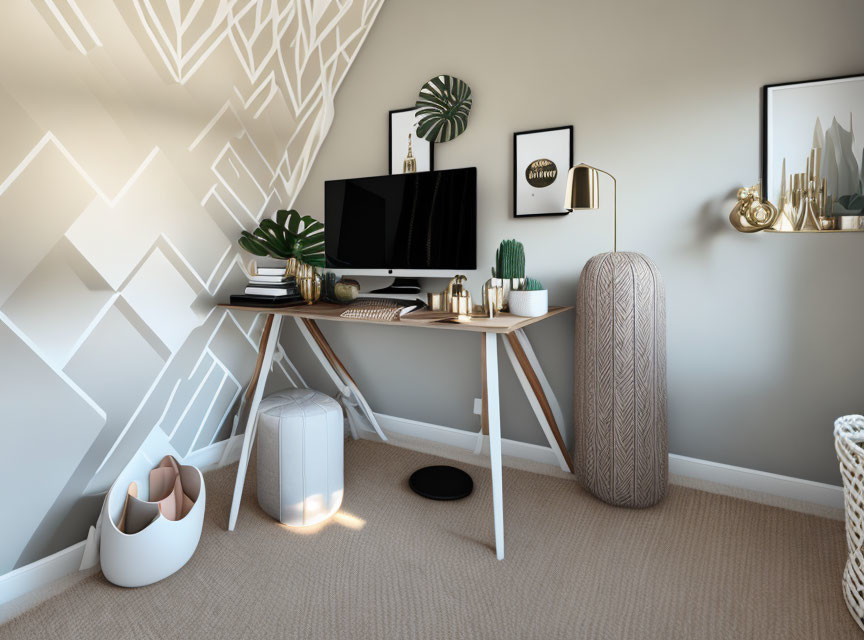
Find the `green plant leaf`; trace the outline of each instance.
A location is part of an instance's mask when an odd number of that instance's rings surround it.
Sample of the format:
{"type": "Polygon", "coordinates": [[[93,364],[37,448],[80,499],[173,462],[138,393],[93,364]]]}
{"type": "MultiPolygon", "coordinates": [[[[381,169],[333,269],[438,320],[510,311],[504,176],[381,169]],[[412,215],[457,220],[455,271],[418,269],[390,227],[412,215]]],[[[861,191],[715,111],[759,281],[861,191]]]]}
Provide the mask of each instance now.
{"type": "Polygon", "coordinates": [[[300,220],[300,215],[297,211],[292,209],[292,210],[285,212],[288,220],[287,229],[291,234],[297,234],[299,226],[300,220]]]}
{"type": "Polygon", "coordinates": [[[305,237],[301,236],[302,240],[301,241],[304,246],[307,246],[324,242],[325,235],[323,231],[322,231],[313,235],[305,237]]]}
{"type": "Polygon", "coordinates": [[[431,79],[421,89],[416,103],[418,122],[416,135],[431,142],[445,142],[453,139],[465,131],[470,110],[473,102],[470,88],[463,80],[450,76],[442,75],[431,79]]]}
{"type": "Polygon", "coordinates": [[[243,236],[238,240],[238,244],[245,250],[253,255],[262,256],[268,255],[267,247],[254,238],[247,232],[243,231],[248,236],[243,236]]]}
{"type": "Polygon", "coordinates": [[[253,232],[242,231],[237,243],[246,251],[259,256],[269,255],[275,258],[286,259],[294,257],[303,262],[323,267],[325,263],[323,223],[316,220],[311,216],[302,216],[295,210],[280,210],[276,212],[275,219],[265,218],[253,232]]]}
{"type": "Polygon", "coordinates": [[[299,237],[308,237],[309,234],[315,232],[316,230],[323,229],[324,225],[318,221],[312,221],[314,222],[305,227],[303,231],[299,235],[299,237]]]}

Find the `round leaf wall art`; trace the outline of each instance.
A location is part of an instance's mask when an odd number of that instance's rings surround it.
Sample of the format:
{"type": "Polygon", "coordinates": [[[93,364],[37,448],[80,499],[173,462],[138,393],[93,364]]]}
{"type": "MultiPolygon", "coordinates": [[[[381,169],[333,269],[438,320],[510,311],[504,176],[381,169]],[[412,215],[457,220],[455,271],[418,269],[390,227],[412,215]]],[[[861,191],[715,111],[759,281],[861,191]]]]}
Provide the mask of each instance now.
{"type": "Polygon", "coordinates": [[[450,141],[465,131],[472,102],[471,89],[465,82],[452,76],[440,75],[428,81],[421,89],[416,104],[418,121],[416,134],[427,141],[436,143],[450,141]]]}

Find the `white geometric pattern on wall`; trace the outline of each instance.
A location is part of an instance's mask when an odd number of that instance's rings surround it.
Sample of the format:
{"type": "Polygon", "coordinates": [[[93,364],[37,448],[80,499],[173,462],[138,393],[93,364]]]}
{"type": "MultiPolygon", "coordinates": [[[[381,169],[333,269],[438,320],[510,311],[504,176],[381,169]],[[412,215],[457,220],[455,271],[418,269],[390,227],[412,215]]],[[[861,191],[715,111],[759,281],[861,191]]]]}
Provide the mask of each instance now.
{"type": "MultiPolygon", "coordinates": [[[[250,376],[262,319],[228,313],[213,306],[245,282],[235,238],[278,208],[291,207],[333,119],[333,98],[384,0],[130,0],[120,3],[84,3],[79,0],[33,0],[0,7],[0,51],[9,63],[0,70],[0,222],[0,350],[3,360],[0,498],[20,517],[0,521],[0,574],[83,539],[99,508],[102,493],[137,452],[172,451],[181,457],[231,436],[238,397],[250,376]]],[[[285,358],[274,365],[273,387],[305,384],[285,358]]]]}

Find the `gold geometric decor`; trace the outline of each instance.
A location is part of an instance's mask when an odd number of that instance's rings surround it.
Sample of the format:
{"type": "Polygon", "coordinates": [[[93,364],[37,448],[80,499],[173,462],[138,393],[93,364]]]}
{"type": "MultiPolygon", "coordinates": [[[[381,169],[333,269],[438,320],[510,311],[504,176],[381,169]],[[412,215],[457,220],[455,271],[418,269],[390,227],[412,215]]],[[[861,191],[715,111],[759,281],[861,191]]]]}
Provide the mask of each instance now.
{"type": "Polygon", "coordinates": [[[762,90],[762,172],[761,189],[743,190],[730,217],[733,226],[740,231],[799,232],[814,233],[864,231],[864,143],[855,137],[853,124],[864,118],[864,74],[841,77],[768,85],[762,90]],[[750,197],[755,191],[762,204],[750,197]],[[773,216],[772,203],[776,204],[777,216],[773,216]]]}

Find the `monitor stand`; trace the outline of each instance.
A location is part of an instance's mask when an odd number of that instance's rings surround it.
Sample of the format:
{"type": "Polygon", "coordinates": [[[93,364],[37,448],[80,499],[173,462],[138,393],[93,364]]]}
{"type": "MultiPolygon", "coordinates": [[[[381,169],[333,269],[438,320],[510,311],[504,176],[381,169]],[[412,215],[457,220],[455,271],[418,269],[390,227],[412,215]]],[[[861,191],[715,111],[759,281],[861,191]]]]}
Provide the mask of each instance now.
{"type": "Polygon", "coordinates": [[[421,290],[419,280],[415,278],[399,277],[395,277],[392,283],[387,287],[374,290],[368,293],[377,294],[399,294],[403,295],[408,294],[419,294],[421,290]]]}

